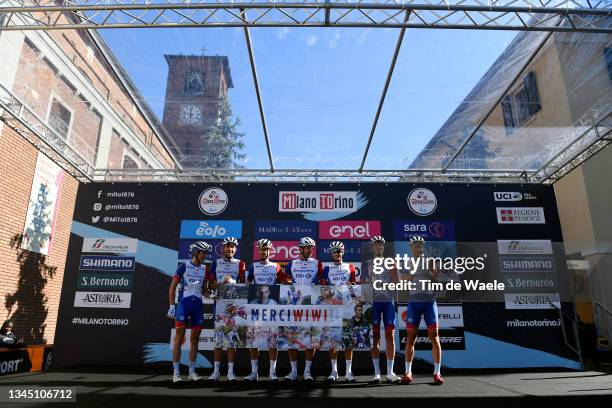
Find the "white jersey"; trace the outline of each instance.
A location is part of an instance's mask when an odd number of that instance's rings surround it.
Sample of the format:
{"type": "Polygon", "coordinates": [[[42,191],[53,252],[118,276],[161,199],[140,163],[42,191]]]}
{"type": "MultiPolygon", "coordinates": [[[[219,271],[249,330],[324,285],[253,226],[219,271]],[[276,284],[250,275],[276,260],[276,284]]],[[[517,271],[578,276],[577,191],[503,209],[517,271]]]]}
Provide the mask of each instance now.
{"type": "Polygon", "coordinates": [[[245,271],[246,267],[244,262],[233,258],[227,261],[224,257],[214,260],[207,276],[207,280],[214,281],[218,283],[223,283],[227,275],[230,275],[234,282],[235,283],[245,283],[245,271]]]}
{"type": "Polygon", "coordinates": [[[202,290],[203,284],[206,274],[206,266],[202,264],[198,266],[194,265],[190,260],[188,262],[179,264],[175,275],[173,278],[181,282],[181,288],[179,294],[179,300],[191,297],[202,298],[202,290]]]}
{"type": "Polygon", "coordinates": [[[321,262],[313,258],[309,258],[306,260],[296,259],[289,262],[286,268],[286,273],[291,279],[293,284],[302,285],[306,285],[317,284],[323,269],[321,262]]]}
{"type": "Polygon", "coordinates": [[[247,279],[247,282],[257,284],[269,285],[273,285],[280,282],[282,279],[280,278],[281,274],[281,270],[280,265],[274,262],[268,262],[267,263],[257,262],[253,263],[249,268],[247,279]]]}

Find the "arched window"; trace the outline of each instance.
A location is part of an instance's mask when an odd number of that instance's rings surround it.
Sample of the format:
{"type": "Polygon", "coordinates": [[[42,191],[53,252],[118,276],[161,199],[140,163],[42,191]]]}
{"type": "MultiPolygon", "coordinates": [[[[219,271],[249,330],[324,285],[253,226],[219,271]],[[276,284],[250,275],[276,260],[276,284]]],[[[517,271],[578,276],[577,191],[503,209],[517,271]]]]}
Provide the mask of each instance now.
{"type": "Polygon", "coordinates": [[[198,94],[202,94],[204,91],[202,73],[194,70],[188,72],[185,78],[184,91],[187,94],[193,95],[198,94]]]}

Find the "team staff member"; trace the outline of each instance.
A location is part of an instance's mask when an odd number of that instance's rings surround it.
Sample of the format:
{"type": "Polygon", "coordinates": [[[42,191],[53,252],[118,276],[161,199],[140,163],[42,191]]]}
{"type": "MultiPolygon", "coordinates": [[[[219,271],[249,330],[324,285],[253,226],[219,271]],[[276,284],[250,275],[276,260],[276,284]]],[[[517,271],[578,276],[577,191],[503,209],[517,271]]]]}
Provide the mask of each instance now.
{"type": "MultiPolygon", "coordinates": [[[[244,262],[234,258],[237,250],[238,240],[233,237],[228,237],[223,240],[223,257],[217,259],[213,262],[209,271],[206,277],[207,288],[213,289],[218,285],[240,283],[246,283],[245,274],[246,266],[244,262]]],[[[236,350],[233,340],[237,335],[234,330],[229,337],[227,352],[228,362],[228,369],[227,378],[231,383],[237,379],[234,373],[234,365],[236,350]]],[[[221,347],[215,347],[214,354],[214,370],[212,374],[208,379],[212,381],[218,381],[220,377],[220,363],[222,351],[221,347]]]]}
{"type": "MultiPolygon", "coordinates": [[[[270,261],[270,252],[272,248],[272,242],[267,239],[261,239],[257,241],[258,252],[260,260],[252,264],[249,268],[246,281],[250,284],[267,285],[274,285],[280,283],[290,283],[288,277],[282,272],[279,264],[270,261]]],[[[251,373],[245,379],[245,381],[258,381],[258,368],[259,350],[256,348],[250,348],[251,366],[251,373]]],[[[270,367],[269,378],[272,382],[278,380],[276,373],[276,367],[277,351],[276,347],[270,347],[269,353],[270,357],[270,367]]]]}
{"type": "Polygon", "coordinates": [[[210,245],[203,241],[192,243],[189,248],[192,259],[186,263],[180,263],[170,285],[169,292],[169,300],[170,306],[167,314],[169,318],[175,319],[175,336],[173,346],[173,383],[182,381],[179,370],[181,346],[184,341],[187,320],[189,320],[191,329],[189,359],[189,380],[196,381],[201,379],[195,371],[195,364],[197,353],[199,336],[203,325],[202,294],[203,285],[206,274],[206,268],[203,263],[211,249],[210,245]],[[180,282],[181,286],[178,297],[178,308],[174,304],[176,288],[180,282]]]}
{"type": "MultiPolygon", "coordinates": [[[[422,290],[419,281],[423,281],[430,280],[438,275],[439,271],[433,268],[428,265],[426,270],[420,267],[408,278],[417,280],[417,290],[411,291],[407,308],[407,329],[408,335],[405,352],[406,359],[405,366],[405,373],[401,380],[403,384],[410,384],[413,380],[411,368],[414,356],[415,344],[421,319],[423,317],[427,326],[428,335],[432,345],[432,355],[434,363],[434,369],[433,378],[435,384],[440,385],[445,382],[440,373],[442,352],[438,330],[438,310],[434,295],[432,291],[422,290]]],[[[419,258],[423,256],[425,242],[423,238],[419,236],[415,236],[410,239],[410,245],[413,258],[419,258]]]]}
{"type": "MultiPolygon", "coordinates": [[[[373,297],[373,344],[371,349],[371,353],[375,374],[370,383],[380,383],[381,379],[380,366],[380,325],[382,320],[385,331],[387,371],[386,377],[387,381],[394,383],[399,382],[400,378],[394,373],[393,368],[395,356],[395,329],[396,307],[394,297],[386,291],[378,291],[374,290],[373,297]]],[[[374,259],[383,257],[385,248],[385,239],[381,236],[373,236],[371,240],[372,251],[374,259]]],[[[370,274],[372,280],[377,279],[387,282],[398,282],[398,274],[395,268],[389,270],[385,269],[382,274],[378,275],[370,274]]],[[[368,273],[372,271],[372,267],[373,260],[367,264],[368,273]]]]}
{"type": "MultiPolygon", "coordinates": [[[[298,246],[300,254],[298,258],[289,262],[285,270],[291,282],[296,285],[311,285],[317,283],[323,271],[322,263],[311,257],[316,243],[311,237],[304,237],[299,240],[298,246]]],[[[285,377],[286,380],[295,381],[298,379],[297,365],[298,349],[289,349],[288,352],[290,358],[291,368],[290,374],[285,377]]],[[[310,348],[305,350],[305,358],[304,381],[315,381],[310,372],[311,367],[314,354],[314,350],[310,348]]]]}
{"type": "MultiPolygon", "coordinates": [[[[331,243],[329,248],[332,255],[333,264],[324,267],[319,281],[320,285],[331,285],[335,286],[356,284],[356,271],[354,265],[343,262],[344,244],[338,240],[331,243]]],[[[352,347],[348,344],[345,348],[346,367],[345,380],[348,382],[355,382],[355,378],[352,373],[352,347]]],[[[331,365],[332,367],[331,372],[327,379],[329,381],[336,381],[338,377],[337,368],[337,351],[333,341],[330,350],[331,365]]]]}

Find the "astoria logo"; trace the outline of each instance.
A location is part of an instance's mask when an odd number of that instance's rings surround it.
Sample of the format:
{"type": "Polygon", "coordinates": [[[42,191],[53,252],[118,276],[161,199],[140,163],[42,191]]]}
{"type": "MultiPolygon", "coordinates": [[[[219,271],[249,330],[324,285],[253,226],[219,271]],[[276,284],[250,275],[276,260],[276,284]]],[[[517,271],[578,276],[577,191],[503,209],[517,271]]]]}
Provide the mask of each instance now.
{"type": "Polygon", "coordinates": [[[130,308],[131,298],[131,293],[119,292],[75,292],[75,298],[74,307],[108,308],[130,308]]]}

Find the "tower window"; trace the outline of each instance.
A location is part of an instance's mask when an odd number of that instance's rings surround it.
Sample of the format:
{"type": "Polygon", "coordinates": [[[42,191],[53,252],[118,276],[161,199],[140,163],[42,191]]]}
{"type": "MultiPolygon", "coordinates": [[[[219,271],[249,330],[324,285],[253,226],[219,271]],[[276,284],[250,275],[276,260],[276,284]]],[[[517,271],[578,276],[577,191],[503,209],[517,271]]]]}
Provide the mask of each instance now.
{"type": "Polygon", "coordinates": [[[195,95],[202,94],[204,91],[202,75],[201,71],[189,71],[185,78],[184,90],[185,94],[195,95]]]}

